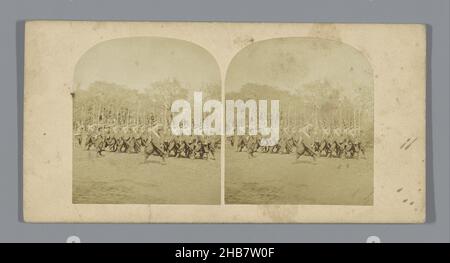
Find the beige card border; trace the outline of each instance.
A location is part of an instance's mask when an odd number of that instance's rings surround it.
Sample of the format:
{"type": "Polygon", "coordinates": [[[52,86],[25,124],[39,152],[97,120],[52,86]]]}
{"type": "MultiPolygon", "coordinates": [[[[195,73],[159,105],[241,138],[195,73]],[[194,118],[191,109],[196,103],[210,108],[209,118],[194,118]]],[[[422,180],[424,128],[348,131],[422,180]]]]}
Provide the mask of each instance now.
{"type": "MultiPolygon", "coordinates": [[[[425,176],[426,66],[426,29],[424,25],[388,24],[301,24],[237,23],[125,22],[34,21],[26,23],[25,45],[24,130],[23,169],[23,213],[25,222],[131,222],[138,223],[193,222],[197,223],[234,222],[275,223],[279,222],[350,223],[420,223],[425,221],[425,176]],[[190,41],[203,47],[215,57],[219,65],[223,82],[227,67],[234,55],[248,43],[236,40],[250,37],[257,41],[280,37],[318,37],[339,40],[358,49],[367,57],[373,68],[374,76],[374,142],[374,206],[319,205],[223,205],[223,183],[222,188],[222,205],[126,205],[72,204],[72,99],[71,94],[74,68],[81,55],[96,44],[111,39],[137,36],[154,36],[175,38],[190,41]],[[406,150],[399,148],[409,138],[417,138],[413,145],[406,150]]],[[[222,161],[222,184],[224,179],[224,165],[222,161]]]]}

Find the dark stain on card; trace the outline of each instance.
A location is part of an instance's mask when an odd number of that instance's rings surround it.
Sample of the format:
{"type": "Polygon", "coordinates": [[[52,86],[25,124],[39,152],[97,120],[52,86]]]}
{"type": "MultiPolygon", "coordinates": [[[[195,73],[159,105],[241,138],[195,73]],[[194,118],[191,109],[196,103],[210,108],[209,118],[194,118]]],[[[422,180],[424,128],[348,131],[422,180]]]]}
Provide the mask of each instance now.
{"type": "Polygon", "coordinates": [[[400,147],[400,149],[403,149],[407,143],[412,139],[410,138],[408,138],[400,147]]]}
{"type": "Polygon", "coordinates": [[[409,144],[405,146],[405,150],[409,149],[412,144],[417,140],[417,137],[415,137],[409,144]]]}

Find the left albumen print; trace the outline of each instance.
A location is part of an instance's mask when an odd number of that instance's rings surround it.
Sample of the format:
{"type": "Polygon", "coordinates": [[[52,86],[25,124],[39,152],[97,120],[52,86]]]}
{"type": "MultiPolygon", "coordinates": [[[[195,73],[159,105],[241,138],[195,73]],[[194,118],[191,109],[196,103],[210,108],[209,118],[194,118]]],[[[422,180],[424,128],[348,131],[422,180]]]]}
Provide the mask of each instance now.
{"type": "Polygon", "coordinates": [[[74,74],[73,127],[73,187],[72,195],[74,204],[220,204],[221,195],[220,160],[220,136],[172,136],[170,125],[174,114],[171,110],[172,102],[181,98],[191,102],[194,92],[202,92],[204,100],[214,99],[221,100],[221,80],[219,68],[213,56],[203,48],[190,42],[168,38],[141,37],[115,39],[100,43],[88,50],[78,61],[74,74]]]}

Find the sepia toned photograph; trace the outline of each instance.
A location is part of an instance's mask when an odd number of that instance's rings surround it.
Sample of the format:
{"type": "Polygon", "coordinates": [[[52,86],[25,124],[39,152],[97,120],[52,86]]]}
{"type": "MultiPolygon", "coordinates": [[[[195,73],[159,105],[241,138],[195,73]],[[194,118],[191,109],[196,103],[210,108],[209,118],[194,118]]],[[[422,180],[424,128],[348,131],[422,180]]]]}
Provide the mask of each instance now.
{"type": "Polygon", "coordinates": [[[424,25],[400,24],[265,23],[165,22],[31,21],[26,23],[24,99],[24,217],[26,222],[191,223],[420,223],[425,221],[426,127],[426,29],[424,25]]]}
{"type": "MultiPolygon", "coordinates": [[[[373,197],[373,74],[367,59],[355,49],[338,41],[315,38],[280,38],[253,43],[242,49],[233,59],[226,74],[226,127],[236,126],[236,130],[226,134],[225,183],[225,202],[232,204],[334,204],[371,205],[373,197]],[[263,132],[262,123],[278,135],[263,132]],[[273,138],[272,143],[261,143],[267,138],[273,138]],[[262,102],[266,103],[264,108],[257,108],[262,102]],[[270,103],[277,101],[276,110],[270,103]],[[263,113],[267,116],[264,121],[260,119],[263,113]]],[[[74,94],[73,203],[85,203],[216,204],[220,202],[220,152],[222,115],[216,121],[217,132],[205,135],[203,101],[213,100],[221,104],[221,86],[219,69],[213,57],[204,49],[186,41],[158,38],[130,38],[111,40],[99,44],[87,51],[80,59],[75,69],[74,94]],[[189,98],[189,102],[200,103],[180,117],[173,112],[174,102],[189,98]],[[201,121],[195,120],[197,107],[201,112],[201,121]],[[181,122],[171,128],[175,117],[181,122]],[[202,133],[192,134],[192,129],[200,129],[202,133]],[[175,132],[177,125],[182,130],[175,132]]]]}
{"type": "Polygon", "coordinates": [[[174,136],[169,129],[172,118],[171,105],[174,100],[192,98],[193,91],[202,91],[205,99],[220,99],[221,91],[220,73],[213,57],[202,48],[186,41],[164,38],[143,37],[116,39],[103,42],[91,48],[81,57],[76,66],[74,75],[73,112],[73,203],[102,204],[220,204],[220,136],[174,136]]]}
{"type": "MultiPolygon", "coordinates": [[[[278,140],[275,144],[266,146],[260,144],[264,137],[260,132],[255,135],[227,136],[225,168],[225,199],[227,204],[290,204],[339,205],[372,205],[373,199],[373,74],[370,64],[365,56],[354,48],[339,41],[316,38],[278,38],[252,43],[240,51],[233,59],[228,69],[225,84],[227,99],[262,100],[279,100],[279,120],[267,119],[268,126],[276,125],[279,132],[278,140]]],[[[246,104],[246,117],[251,119],[251,107],[256,104],[246,104]]],[[[262,120],[258,119],[260,125],[262,120]]]]}

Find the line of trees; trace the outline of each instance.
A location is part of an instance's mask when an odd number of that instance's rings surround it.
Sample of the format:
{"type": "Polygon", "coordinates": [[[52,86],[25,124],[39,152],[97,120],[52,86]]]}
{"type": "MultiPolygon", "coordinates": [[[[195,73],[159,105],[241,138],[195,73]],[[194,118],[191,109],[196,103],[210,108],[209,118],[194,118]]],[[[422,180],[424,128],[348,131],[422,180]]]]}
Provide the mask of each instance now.
{"type": "MultiPolygon", "coordinates": [[[[367,88],[361,88],[357,94],[353,94],[352,98],[345,96],[338,87],[332,87],[327,81],[319,81],[305,85],[300,89],[287,91],[272,86],[253,83],[247,83],[237,92],[226,92],[226,99],[243,100],[253,99],[274,100],[280,100],[280,122],[281,128],[288,127],[299,127],[309,123],[318,127],[323,126],[334,128],[338,127],[357,128],[362,131],[369,141],[373,136],[373,95],[371,90],[367,88]]],[[[176,79],[166,79],[151,84],[143,90],[130,89],[124,86],[112,83],[102,82],[94,82],[86,89],[80,89],[75,92],[74,101],[74,111],[73,120],[75,129],[79,125],[101,124],[108,125],[151,125],[158,122],[168,129],[173,116],[170,109],[173,101],[179,99],[185,99],[191,102],[193,90],[188,89],[176,79]]],[[[195,89],[195,91],[202,91],[204,101],[210,99],[221,100],[221,89],[219,83],[209,83],[195,89]]]]}
{"type": "MultiPolygon", "coordinates": [[[[73,114],[74,127],[81,125],[101,124],[104,125],[150,125],[157,122],[166,127],[170,125],[172,114],[170,110],[173,101],[179,99],[184,99],[189,100],[192,96],[189,90],[182,85],[177,79],[166,79],[164,80],[152,83],[147,88],[140,90],[130,89],[124,86],[113,83],[101,82],[94,82],[86,89],[80,89],[75,92],[74,101],[74,116],[73,114]]],[[[195,90],[202,91],[205,99],[220,99],[221,90],[219,84],[213,84],[209,83],[204,85],[195,90]]]]}
{"type": "Polygon", "coordinates": [[[366,87],[359,88],[357,94],[353,94],[352,98],[347,97],[338,87],[332,87],[330,83],[326,81],[316,81],[303,86],[301,89],[289,90],[283,90],[272,86],[254,83],[247,83],[237,92],[230,92],[226,93],[226,99],[241,99],[246,100],[251,99],[280,100],[280,128],[289,127],[300,127],[310,123],[318,127],[324,126],[334,128],[357,128],[362,132],[367,139],[373,138],[373,98],[372,91],[366,87]]]}

